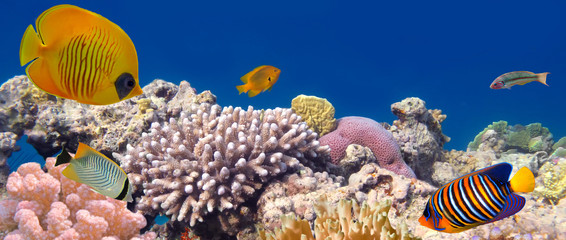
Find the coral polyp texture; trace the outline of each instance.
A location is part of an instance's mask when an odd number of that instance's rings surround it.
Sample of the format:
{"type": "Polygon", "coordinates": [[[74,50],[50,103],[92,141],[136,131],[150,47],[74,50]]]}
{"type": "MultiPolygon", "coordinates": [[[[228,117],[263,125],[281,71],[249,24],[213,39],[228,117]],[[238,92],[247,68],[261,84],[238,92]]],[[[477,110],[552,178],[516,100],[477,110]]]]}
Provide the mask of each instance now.
{"type": "Polygon", "coordinates": [[[240,108],[226,107],[222,109],[217,105],[203,103],[189,115],[185,112],[181,112],[179,118],[170,118],[168,122],[153,122],[148,133],[142,133],[139,146],[128,145],[126,155],[114,154],[119,158],[135,189],[144,193],[136,208],[150,214],[163,213],[178,221],[188,221],[192,227],[197,221],[203,221],[204,216],[215,211],[237,210],[239,206],[252,196],[270,179],[284,173],[289,169],[305,165],[313,165],[317,158],[329,156],[329,146],[321,146],[317,140],[317,134],[308,128],[305,122],[290,109],[279,108],[262,111],[255,110],[250,106],[246,111],[240,108]]]}
{"type": "Polygon", "coordinates": [[[338,164],[340,160],[344,158],[348,145],[353,144],[357,144],[368,147],[372,150],[380,166],[401,175],[411,178],[416,178],[413,170],[404,162],[398,145],[391,133],[386,130],[381,124],[371,119],[363,117],[345,117],[338,120],[338,125],[336,130],[325,135],[320,138],[320,143],[324,145],[329,145],[331,149],[331,159],[334,164],[338,164]]]}
{"type": "Polygon", "coordinates": [[[354,200],[347,200],[343,199],[338,202],[336,206],[329,203],[325,198],[322,198],[314,205],[317,217],[314,222],[314,238],[309,224],[307,220],[297,219],[294,214],[285,215],[281,217],[282,228],[276,228],[274,232],[267,232],[263,229],[259,229],[259,238],[263,240],[295,239],[340,240],[360,240],[399,239],[416,239],[409,235],[406,224],[401,223],[396,231],[389,222],[388,213],[391,206],[391,201],[387,200],[382,202],[370,204],[364,201],[361,206],[354,200]]]}
{"type": "Polygon", "coordinates": [[[155,239],[155,233],[150,232],[140,236],[140,229],[146,226],[146,220],[142,214],[130,212],[126,207],[126,202],[109,198],[94,192],[87,186],[70,180],[63,176],[61,172],[66,165],[54,167],[55,158],[48,158],[46,164],[49,173],[45,173],[37,163],[27,163],[20,166],[17,171],[11,174],[7,182],[8,198],[0,202],[0,230],[9,232],[4,240],[64,239],[88,240],[107,239],[155,239]]]}

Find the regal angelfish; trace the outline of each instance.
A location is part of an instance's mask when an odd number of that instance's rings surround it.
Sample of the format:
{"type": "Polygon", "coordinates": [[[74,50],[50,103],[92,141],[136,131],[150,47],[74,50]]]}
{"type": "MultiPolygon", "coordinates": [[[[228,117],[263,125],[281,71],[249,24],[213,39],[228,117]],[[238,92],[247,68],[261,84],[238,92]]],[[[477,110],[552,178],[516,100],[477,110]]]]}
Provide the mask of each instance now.
{"type": "Polygon", "coordinates": [[[503,162],[471,173],[456,179],[438,189],[428,200],[423,213],[419,220],[421,225],[438,231],[450,233],[456,233],[481,225],[497,221],[513,215],[521,210],[525,204],[525,198],[514,193],[515,192],[529,192],[533,191],[535,183],[533,174],[528,168],[524,167],[519,170],[510,181],[508,180],[512,170],[512,166],[508,163],[503,162]]]}

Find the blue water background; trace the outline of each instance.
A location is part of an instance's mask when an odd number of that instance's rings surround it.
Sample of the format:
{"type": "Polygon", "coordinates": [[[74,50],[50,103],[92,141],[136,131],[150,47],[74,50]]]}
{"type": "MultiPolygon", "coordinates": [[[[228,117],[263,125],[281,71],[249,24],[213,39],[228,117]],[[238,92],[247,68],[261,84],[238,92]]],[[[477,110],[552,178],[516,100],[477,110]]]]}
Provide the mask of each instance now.
{"type": "Polygon", "coordinates": [[[444,133],[453,139],[444,148],[464,150],[477,133],[493,121],[506,120],[511,124],[525,124],[540,122],[554,134],[555,140],[566,135],[564,97],[566,86],[566,1],[321,1],[107,1],[43,1],[5,1],[1,9],[0,20],[2,35],[0,39],[0,82],[25,73],[19,62],[19,44],[24,31],[43,11],[56,4],[70,3],[101,14],[123,28],[133,40],[138,52],[141,86],[159,78],[178,84],[182,80],[187,80],[199,91],[210,90],[217,96],[219,105],[252,106],[256,108],[290,107],[291,99],[300,94],[314,95],[328,99],[336,107],[336,117],[358,115],[390,123],[396,118],[390,111],[390,105],[407,97],[418,97],[425,100],[429,109],[441,109],[448,117],[442,125],[444,133]],[[282,69],[280,78],[271,91],[252,98],[238,94],[235,86],[241,84],[240,77],[257,66],[268,64],[282,69]],[[491,90],[488,85],[500,74],[518,70],[551,73],[548,78],[549,87],[536,82],[506,90],[491,90]]]}

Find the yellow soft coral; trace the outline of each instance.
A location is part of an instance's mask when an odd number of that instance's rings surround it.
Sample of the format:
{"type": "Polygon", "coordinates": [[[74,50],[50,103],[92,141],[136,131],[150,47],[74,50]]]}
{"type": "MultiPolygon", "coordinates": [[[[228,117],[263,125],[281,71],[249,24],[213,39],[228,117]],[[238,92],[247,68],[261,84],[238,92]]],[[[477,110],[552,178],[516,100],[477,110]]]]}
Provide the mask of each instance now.
{"type": "Polygon", "coordinates": [[[336,119],[334,118],[335,110],[331,103],[325,99],[314,96],[307,96],[301,94],[293,99],[291,106],[294,112],[301,116],[301,117],[308,125],[310,127],[321,136],[325,134],[334,130],[335,126],[336,119]]]}
{"type": "Polygon", "coordinates": [[[295,218],[294,214],[286,215],[281,218],[282,225],[281,229],[277,229],[272,233],[268,233],[264,230],[259,230],[260,239],[267,240],[283,240],[290,239],[313,240],[369,240],[392,239],[415,239],[409,235],[407,227],[403,222],[398,230],[393,229],[390,223],[387,215],[391,206],[391,201],[387,200],[380,203],[370,204],[363,202],[361,208],[355,200],[340,200],[337,206],[332,206],[324,197],[314,205],[317,216],[314,222],[315,236],[314,238],[311,230],[307,221],[295,218]]]}

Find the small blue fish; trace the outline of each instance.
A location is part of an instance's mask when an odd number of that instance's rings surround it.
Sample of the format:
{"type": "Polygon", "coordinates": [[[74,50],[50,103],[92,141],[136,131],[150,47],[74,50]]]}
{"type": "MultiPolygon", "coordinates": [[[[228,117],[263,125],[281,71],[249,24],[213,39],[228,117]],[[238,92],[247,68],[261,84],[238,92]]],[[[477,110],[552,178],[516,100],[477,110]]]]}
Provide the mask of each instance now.
{"type": "Polygon", "coordinates": [[[160,225],[160,226],[166,224],[170,219],[165,215],[161,215],[161,214],[157,216],[156,216],[154,220],[155,222],[155,224],[160,225]]]}

